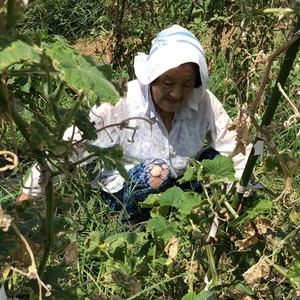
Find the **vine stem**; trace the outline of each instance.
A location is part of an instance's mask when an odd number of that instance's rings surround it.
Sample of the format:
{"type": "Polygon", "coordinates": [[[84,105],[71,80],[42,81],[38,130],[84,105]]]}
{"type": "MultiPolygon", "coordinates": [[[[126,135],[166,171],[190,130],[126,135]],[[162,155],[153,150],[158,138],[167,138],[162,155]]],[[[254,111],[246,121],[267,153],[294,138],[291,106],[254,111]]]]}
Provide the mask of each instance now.
{"type": "Polygon", "coordinates": [[[212,247],[211,245],[206,245],[205,248],[207,255],[208,259],[209,269],[211,274],[212,282],[209,286],[209,287],[213,286],[218,285],[218,276],[214,259],[212,247]]]}
{"type": "Polygon", "coordinates": [[[7,5],[7,20],[6,29],[8,30],[13,29],[14,25],[14,22],[12,21],[14,13],[15,7],[15,0],[8,0],[7,5]]]}
{"type": "Polygon", "coordinates": [[[45,220],[46,238],[46,244],[41,262],[39,268],[39,275],[42,276],[44,272],[51,248],[53,246],[54,238],[54,205],[53,184],[52,180],[49,180],[46,187],[46,216],[45,220]]]}

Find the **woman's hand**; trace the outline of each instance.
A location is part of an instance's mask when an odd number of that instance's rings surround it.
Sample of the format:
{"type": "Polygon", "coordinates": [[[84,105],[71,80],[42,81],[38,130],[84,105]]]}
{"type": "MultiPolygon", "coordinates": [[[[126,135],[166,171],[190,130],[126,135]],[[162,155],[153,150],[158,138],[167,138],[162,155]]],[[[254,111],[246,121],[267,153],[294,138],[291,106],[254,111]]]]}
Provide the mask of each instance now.
{"type": "Polygon", "coordinates": [[[22,193],[17,199],[18,202],[21,202],[28,199],[28,195],[24,193],[22,193]]]}

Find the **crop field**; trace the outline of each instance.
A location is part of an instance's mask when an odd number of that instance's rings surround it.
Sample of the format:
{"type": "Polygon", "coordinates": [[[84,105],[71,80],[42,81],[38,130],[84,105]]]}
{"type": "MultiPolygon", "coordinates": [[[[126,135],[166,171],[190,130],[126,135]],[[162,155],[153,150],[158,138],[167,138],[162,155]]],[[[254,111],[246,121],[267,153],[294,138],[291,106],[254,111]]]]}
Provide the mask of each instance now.
{"type": "Polygon", "coordinates": [[[201,1],[181,0],[173,1],[77,0],[43,1],[8,0],[0,2],[0,256],[0,300],[14,299],[31,300],[53,299],[88,300],[156,299],[173,300],[230,300],[300,300],[300,179],[299,170],[300,146],[300,1],[286,0],[247,0],[201,1]],[[129,176],[120,162],[123,153],[120,147],[102,148],[85,143],[97,138],[97,132],[88,117],[89,108],[104,102],[115,104],[126,92],[126,83],[134,78],[133,59],[138,52],[148,53],[156,33],[173,24],[178,24],[190,30],[203,44],[209,70],[208,88],[220,100],[233,121],[233,127],[239,132],[236,151],[242,151],[249,144],[254,145],[241,179],[235,180],[232,157],[218,156],[213,160],[196,161],[192,160],[180,182],[201,181],[204,190],[202,194],[173,187],[160,194],[150,195],[140,206],[151,209],[150,220],[133,225],[123,221],[127,210],[112,211],[101,197],[102,187],[94,188],[91,184],[103,165],[108,169],[118,169],[122,176],[129,176]],[[34,163],[42,173],[39,184],[45,192],[40,196],[17,202],[34,163]],[[63,139],[65,131],[74,124],[83,132],[81,141],[63,139]],[[77,146],[87,150],[87,157],[75,162],[71,158],[77,146]]]}

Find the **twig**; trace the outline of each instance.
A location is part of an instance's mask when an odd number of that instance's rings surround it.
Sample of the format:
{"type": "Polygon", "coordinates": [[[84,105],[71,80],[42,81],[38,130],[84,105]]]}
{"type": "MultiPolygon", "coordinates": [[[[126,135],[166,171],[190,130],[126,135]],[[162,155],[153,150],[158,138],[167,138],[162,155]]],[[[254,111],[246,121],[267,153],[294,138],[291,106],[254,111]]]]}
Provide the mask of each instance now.
{"type": "Polygon", "coordinates": [[[251,117],[252,122],[256,129],[259,133],[261,139],[265,141],[266,144],[271,152],[277,159],[282,169],[285,180],[285,186],[284,190],[279,197],[278,197],[274,200],[278,200],[285,196],[285,195],[290,193],[292,188],[291,182],[291,178],[290,173],[283,159],[279,153],[276,148],[276,146],[271,136],[271,134],[267,127],[261,128],[257,123],[253,115],[251,117]]]}
{"type": "Polygon", "coordinates": [[[252,111],[253,115],[254,115],[264,90],[267,83],[271,67],[272,64],[274,60],[278,55],[282,53],[287,49],[300,38],[300,33],[298,30],[294,36],[280,47],[271,55],[267,58],[266,63],[265,71],[263,75],[261,83],[260,88],[252,106],[252,111]]]}
{"type": "MultiPolygon", "coordinates": [[[[293,111],[294,111],[294,115],[290,116],[287,121],[284,122],[284,127],[287,128],[293,123],[296,122],[300,122],[300,114],[297,108],[289,98],[283,89],[280,83],[278,83],[278,88],[279,90],[286,99],[290,105],[293,111]]],[[[297,135],[298,138],[300,134],[300,130],[297,135]]]]}
{"type": "Polygon", "coordinates": [[[295,114],[298,115],[300,114],[298,110],[291,100],[289,98],[283,89],[280,83],[278,81],[278,85],[277,83],[279,89],[282,94],[288,101],[292,108],[295,114]]]}
{"type": "Polygon", "coordinates": [[[2,172],[8,170],[12,170],[18,166],[18,156],[14,153],[10,151],[7,151],[3,150],[5,151],[0,151],[0,155],[3,155],[7,161],[11,162],[13,164],[8,164],[3,167],[0,167],[0,172],[2,172]]]}
{"type": "MultiPolygon", "coordinates": [[[[134,136],[137,128],[135,127],[129,126],[129,121],[131,120],[138,119],[143,120],[149,123],[149,124],[153,124],[153,122],[149,119],[142,117],[130,117],[132,118],[128,118],[118,123],[116,123],[104,126],[97,130],[97,133],[111,127],[117,127],[121,129],[130,129],[134,131],[132,136],[131,140],[127,140],[130,142],[134,142],[134,136]]],[[[83,139],[76,141],[72,146],[82,143],[83,139]]]]}
{"type": "Polygon", "coordinates": [[[12,220],[11,226],[22,241],[25,245],[26,249],[29,254],[31,261],[31,265],[28,269],[28,273],[25,273],[19,270],[12,267],[11,268],[11,269],[20,273],[25,276],[26,276],[30,279],[32,278],[36,278],[39,288],[39,300],[42,300],[42,287],[43,289],[43,286],[46,291],[45,297],[46,295],[46,297],[51,295],[51,285],[46,285],[40,278],[37,272],[37,268],[34,256],[32,251],[27,241],[23,235],[22,235],[17,227],[13,221],[12,220]]]}

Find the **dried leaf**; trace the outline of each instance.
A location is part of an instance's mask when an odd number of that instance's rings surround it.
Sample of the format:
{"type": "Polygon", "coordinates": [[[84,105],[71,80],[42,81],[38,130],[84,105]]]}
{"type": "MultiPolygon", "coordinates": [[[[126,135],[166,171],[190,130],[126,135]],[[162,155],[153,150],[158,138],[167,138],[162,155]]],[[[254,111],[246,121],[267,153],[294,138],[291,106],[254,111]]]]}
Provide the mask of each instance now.
{"type": "MultiPolygon", "coordinates": [[[[27,267],[31,265],[31,259],[29,254],[24,243],[20,240],[13,253],[13,259],[14,261],[18,261],[20,265],[27,267]]],[[[34,256],[36,258],[41,249],[41,246],[36,244],[26,235],[24,237],[26,240],[31,249],[34,256]]]]}
{"type": "Polygon", "coordinates": [[[244,250],[250,246],[256,244],[258,240],[257,240],[256,236],[250,236],[245,239],[241,240],[237,240],[235,243],[236,246],[239,247],[239,250],[244,250]]]}
{"type": "Polygon", "coordinates": [[[124,288],[131,293],[130,294],[130,295],[134,295],[139,293],[141,288],[141,285],[139,281],[132,275],[128,275],[124,273],[121,269],[118,269],[112,272],[112,278],[115,282],[115,283],[124,288]]]}
{"type": "Polygon", "coordinates": [[[68,265],[76,266],[78,261],[78,257],[79,255],[77,246],[74,242],[70,244],[66,250],[66,251],[63,258],[64,262],[68,265]]]}
{"type": "Polygon", "coordinates": [[[255,224],[259,234],[261,235],[266,233],[269,227],[269,221],[264,219],[262,219],[258,217],[254,220],[255,222],[255,224]]]}
{"type": "Polygon", "coordinates": [[[172,237],[168,242],[164,249],[165,251],[168,255],[168,259],[167,260],[166,265],[168,265],[175,261],[178,253],[179,243],[178,239],[176,237],[172,237]]]}
{"type": "Polygon", "coordinates": [[[268,264],[265,262],[264,257],[261,257],[257,264],[254,265],[246,271],[243,275],[245,282],[251,286],[255,284],[260,282],[261,279],[267,279],[269,275],[270,268],[268,264]]]}
{"type": "Polygon", "coordinates": [[[250,116],[247,113],[248,107],[246,102],[239,106],[238,112],[238,116],[235,120],[228,128],[230,130],[235,130],[237,134],[236,139],[236,146],[232,154],[232,156],[234,156],[240,153],[244,155],[246,154],[246,149],[247,145],[251,142],[252,138],[250,134],[251,120],[250,116]]]}

